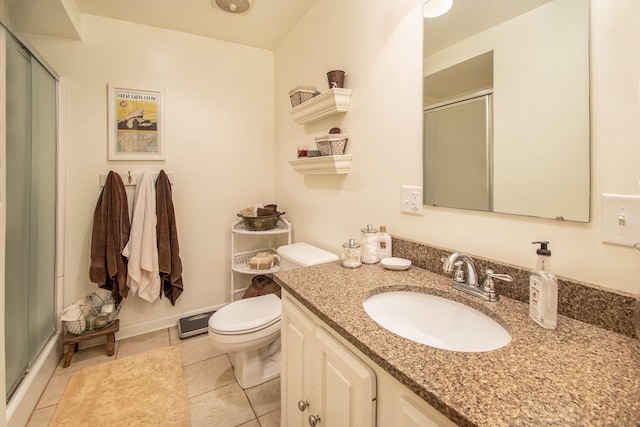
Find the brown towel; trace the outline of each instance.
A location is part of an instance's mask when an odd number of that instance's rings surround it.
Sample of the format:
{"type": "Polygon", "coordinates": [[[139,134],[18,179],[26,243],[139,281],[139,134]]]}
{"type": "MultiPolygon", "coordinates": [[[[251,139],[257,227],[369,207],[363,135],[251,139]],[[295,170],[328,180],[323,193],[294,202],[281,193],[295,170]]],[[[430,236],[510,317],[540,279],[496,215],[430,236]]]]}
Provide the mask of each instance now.
{"type": "Polygon", "coordinates": [[[162,290],[173,306],[183,291],[182,270],[182,265],[179,253],[179,247],[174,208],[172,200],[172,191],[170,182],[164,170],[161,170],[156,181],[156,200],[157,230],[158,258],[160,275],[162,283],[162,290]]]}
{"type": "Polygon", "coordinates": [[[95,209],[93,223],[91,247],[91,262],[89,274],[91,281],[98,284],[100,288],[111,290],[114,298],[118,302],[127,297],[129,290],[126,284],[127,272],[127,259],[121,253],[129,238],[130,230],[130,224],[126,191],[122,180],[118,174],[110,170],[95,209]]]}

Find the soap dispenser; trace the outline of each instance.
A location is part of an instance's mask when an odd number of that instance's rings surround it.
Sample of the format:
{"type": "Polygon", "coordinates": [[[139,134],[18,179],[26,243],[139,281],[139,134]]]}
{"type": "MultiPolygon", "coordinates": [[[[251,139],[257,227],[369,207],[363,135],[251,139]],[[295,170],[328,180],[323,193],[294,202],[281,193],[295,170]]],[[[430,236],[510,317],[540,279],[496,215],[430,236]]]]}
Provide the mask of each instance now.
{"type": "Polygon", "coordinates": [[[544,328],[549,329],[555,329],[557,325],[557,298],[558,286],[556,277],[549,270],[551,252],[548,248],[549,241],[537,241],[531,243],[540,245],[536,252],[538,257],[537,262],[537,268],[531,271],[530,278],[530,317],[544,328]]]}

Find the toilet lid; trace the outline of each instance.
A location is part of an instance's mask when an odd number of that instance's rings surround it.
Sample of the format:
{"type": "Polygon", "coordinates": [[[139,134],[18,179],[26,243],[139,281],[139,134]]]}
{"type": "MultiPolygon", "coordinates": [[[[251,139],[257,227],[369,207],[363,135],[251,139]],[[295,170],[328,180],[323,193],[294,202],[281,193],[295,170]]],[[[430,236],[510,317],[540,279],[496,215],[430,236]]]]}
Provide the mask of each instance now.
{"type": "Polygon", "coordinates": [[[247,333],[262,329],[280,320],[281,314],[281,300],[274,293],[262,296],[244,299],[231,303],[214,313],[209,320],[209,327],[214,331],[222,333],[247,333]]]}
{"type": "Polygon", "coordinates": [[[280,246],[277,250],[278,255],[289,260],[295,264],[303,267],[315,265],[339,260],[338,256],[332,253],[308,244],[303,242],[291,244],[282,246],[280,246]]]}

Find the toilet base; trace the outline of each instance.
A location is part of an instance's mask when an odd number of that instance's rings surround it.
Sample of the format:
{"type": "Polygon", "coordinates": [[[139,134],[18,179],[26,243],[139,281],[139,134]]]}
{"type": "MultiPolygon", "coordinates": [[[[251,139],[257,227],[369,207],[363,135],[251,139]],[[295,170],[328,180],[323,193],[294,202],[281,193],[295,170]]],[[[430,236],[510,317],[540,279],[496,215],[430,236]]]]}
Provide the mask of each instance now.
{"type": "Polygon", "coordinates": [[[280,376],[281,366],[281,349],[280,336],[268,345],[257,350],[234,353],[230,354],[231,361],[234,367],[234,374],[239,385],[244,389],[250,388],[276,378],[280,376]]]}

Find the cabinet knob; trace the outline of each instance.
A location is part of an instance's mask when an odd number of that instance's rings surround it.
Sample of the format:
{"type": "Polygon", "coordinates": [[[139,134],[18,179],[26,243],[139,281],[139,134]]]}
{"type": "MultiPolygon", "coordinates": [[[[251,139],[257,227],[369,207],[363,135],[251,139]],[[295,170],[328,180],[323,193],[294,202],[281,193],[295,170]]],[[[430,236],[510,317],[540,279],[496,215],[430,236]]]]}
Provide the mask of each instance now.
{"type": "Polygon", "coordinates": [[[312,427],[314,427],[321,421],[319,416],[317,415],[310,415],[308,419],[309,425],[312,427]]]}
{"type": "Polygon", "coordinates": [[[298,408],[300,412],[304,412],[309,406],[309,405],[308,401],[302,400],[301,399],[298,403],[298,408]]]}

